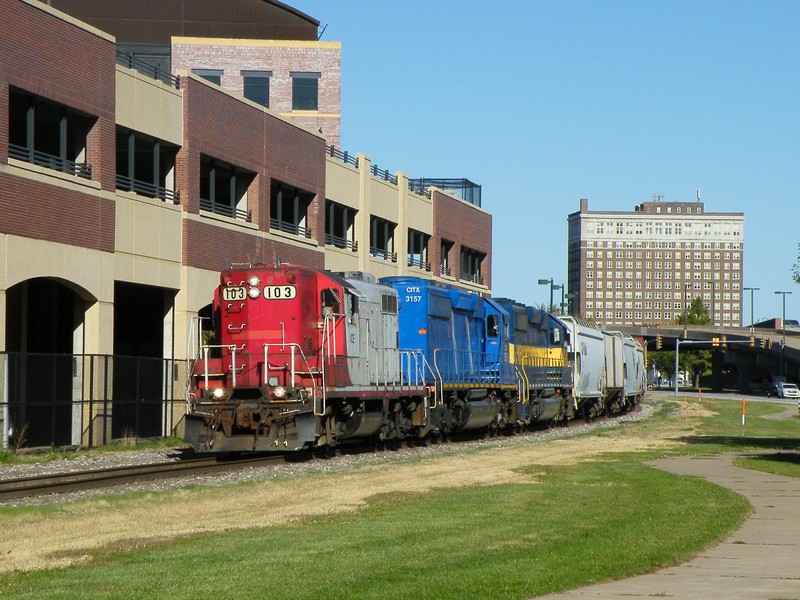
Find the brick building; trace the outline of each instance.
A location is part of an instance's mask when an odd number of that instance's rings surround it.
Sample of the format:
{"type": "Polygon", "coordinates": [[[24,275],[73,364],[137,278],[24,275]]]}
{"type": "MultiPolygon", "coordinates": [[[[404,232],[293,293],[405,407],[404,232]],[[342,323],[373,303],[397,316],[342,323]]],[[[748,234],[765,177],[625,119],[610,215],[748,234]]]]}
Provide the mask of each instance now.
{"type": "Polygon", "coordinates": [[[568,287],[572,312],[606,325],[653,325],[673,322],[697,297],[701,299],[715,325],[737,327],[742,323],[742,284],[744,241],[744,213],[707,212],[703,202],[667,202],[656,200],[637,205],[633,211],[589,211],[587,199],[581,199],[579,211],[568,216],[568,287]]]}
{"type": "MultiPolygon", "coordinates": [[[[419,274],[485,293],[490,292],[491,215],[477,205],[430,185],[420,186],[402,173],[379,170],[365,153],[353,155],[332,147],[315,120],[310,128],[289,111],[269,108],[188,70],[177,76],[153,65],[164,40],[144,40],[134,61],[111,34],[52,7],[71,4],[103,10],[126,3],[13,0],[0,3],[0,227],[0,365],[10,377],[0,382],[1,442],[7,444],[12,431],[32,423],[26,445],[100,444],[125,435],[156,436],[180,431],[186,380],[186,360],[194,356],[221,270],[235,262],[290,262],[321,268],[370,271],[377,275],[419,274]]],[[[263,31],[315,38],[317,22],[279,2],[244,0],[216,4],[216,11],[266,10],[274,22],[263,31]]],[[[220,35],[211,13],[177,15],[188,35],[220,35]]],[[[210,3],[157,3],[169,14],[179,4],[189,11],[210,3]]],[[[97,26],[113,22],[107,12],[93,18],[97,26]]]]}

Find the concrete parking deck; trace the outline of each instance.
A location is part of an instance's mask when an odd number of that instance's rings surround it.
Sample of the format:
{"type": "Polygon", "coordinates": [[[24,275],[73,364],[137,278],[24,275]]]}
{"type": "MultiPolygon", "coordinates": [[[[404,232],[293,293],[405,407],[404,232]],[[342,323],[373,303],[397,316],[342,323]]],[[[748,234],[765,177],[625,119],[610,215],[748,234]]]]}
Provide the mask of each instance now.
{"type": "Polygon", "coordinates": [[[780,476],[734,467],[732,461],[735,457],[749,454],[725,454],[664,459],[648,463],[657,468],[681,475],[697,476],[746,496],[755,508],[754,513],[740,529],[719,545],[704,552],[690,562],[653,573],[614,582],[594,585],[544,597],[565,599],[574,598],[598,599],[617,598],[670,598],[692,600],[697,599],[800,600],[800,479],[780,476]]]}

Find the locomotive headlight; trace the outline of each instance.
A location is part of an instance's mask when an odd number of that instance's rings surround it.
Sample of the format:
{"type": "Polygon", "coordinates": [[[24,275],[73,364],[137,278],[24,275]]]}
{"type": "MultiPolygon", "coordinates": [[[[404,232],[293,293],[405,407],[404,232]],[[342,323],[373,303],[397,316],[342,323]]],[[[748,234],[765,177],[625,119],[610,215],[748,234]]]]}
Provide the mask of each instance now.
{"type": "Polygon", "coordinates": [[[212,393],[213,397],[216,399],[222,399],[226,394],[225,389],[220,387],[219,388],[215,388],[212,393]]]}
{"type": "Polygon", "coordinates": [[[273,397],[277,399],[283,399],[286,395],[286,390],[284,387],[278,386],[273,389],[273,397]]]}
{"type": "Polygon", "coordinates": [[[252,275],[248,280],[249,285],[253,287],[257,287],[260,285],[261,281],[259,277],[255,275],[252,275]]]}
{"type": "Polygon", "coordinates": [[[259,289],[256,287],[250,287],[248,291],[248,294],[250,298],[255,299],[259,297],[260,293],[259,289]]]}

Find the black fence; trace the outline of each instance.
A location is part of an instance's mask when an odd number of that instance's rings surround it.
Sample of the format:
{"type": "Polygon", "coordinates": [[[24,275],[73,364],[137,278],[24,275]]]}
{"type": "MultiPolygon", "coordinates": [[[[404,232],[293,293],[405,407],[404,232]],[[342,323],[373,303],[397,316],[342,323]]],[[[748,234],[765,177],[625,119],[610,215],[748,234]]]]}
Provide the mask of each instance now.
{"type": "Polygon", "coordinates": [[[179,434],[185,407],[187,362],[154,358],[101,355],[79,355],[20,353],[0,353],[0,416],[2,443],[7,448],[61,447],[78,446],[90,448],[128,439],[155,438],[179,434]]]}

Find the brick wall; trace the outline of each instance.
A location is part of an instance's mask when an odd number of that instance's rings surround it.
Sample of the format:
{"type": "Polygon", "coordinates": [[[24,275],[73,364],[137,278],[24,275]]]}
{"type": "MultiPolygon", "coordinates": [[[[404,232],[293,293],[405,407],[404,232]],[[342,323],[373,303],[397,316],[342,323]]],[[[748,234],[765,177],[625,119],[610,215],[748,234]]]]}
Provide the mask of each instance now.
{"type": "Polygon", "coordinates": [[[320,130],[328,145],[340,146],[341,81],[341,46],[335,42],[297,42],[295,47],[283,43],[271,44],[267,42],[253,41],[249,47],[246,41],[237,41],[237,46],[220,39],[218,43],[197,44],[188,39],[183,43],[179,38],[172,46],[172,67],[174,73],[189,72],[193,69],[205,69],[222,70],[221,87],[243,96],[243,81],[241,70],[270,71],[270,109],[282,114],[289,115],[300,124],[316,131],[320,130]],[[292,83],[291,72],[320,72],[318,84],[318,110],[292,114],[292,83]]]}
{"type": "Polygon", "coordinates": [[[193,267],[215,271],[220,271],[227,268],[234,263],[250,262],[271,265],[277,261],[306,266],[318,269],[324,269],[324,251],[302,248],[245,232],[235,232],[215,226],[211,223],[206,224],[191,220],[184,220],[183,235],[183,249],[184,263],[193,267]]]}
{"type": "Polygon", "coordinates": [[[94,195],[74,191],[66,188],[0,173],[0,232],[18,236],[72,245],[107,252],[114,252],[115,210],[114,203],[94,195]]]}
{"type": "MultiPolygon", "coordinates": [[[[101,183],[102,190],[115,190],[115,48],[112,41],[76,26],[25,2],[0,2],[0,116],[0,162],[8,162],[9,88],[13,87],[94,117],[96,121],[87,138],[87,162],[93,169],[92,179],[101,183]]],[[[84,193],[60,185],[56,176],[51,184],[3,175],[0,187],[0,230],[5,233],[113,252],[114,246],[114,202],[101,197],[95,189],[84,193]]]]}
{"type": "MultiPolygon", "coordinates": [[[[199,214],[200,174],[201,155],[209,156],[255,173],[256,177],[248,192],[248,207],[252,212],[253,220],[261,231],[269,231],[270,199],[270,181],[274,178],[313,194],[314,198],[308,210],[308,226],[319,244],[324,246],[325,154],[325,140],[270,114],[246,104],[200,81],[185,77],[181,83],[184,94],[184,145],[177,158],[178,187],[181,191],[182,205],[191,213],[199,214]]],[[[184,264],[200,267],[209,261],[199,259],[204,253],[216,251],[216,244],[207,237],[199,236],[184,240],[184,247],[194,249],[184,254],[184,264]]],[[[253,253],[263,254],[268,251],[258,248],[258,236],[243,231],[243,236],[251,238],[252,249],[242,250],[233,262],[250,261],[253,253]]],[[[311,250],[313,257],[308,265],[313,266],[316,260],[315,251],[311,250]]],[[[195,235],[195,229],[185,230],[185,235],[195,235]]]]}
{"type": "Polygon", "coordinates": [[[442,239],[454,242],[450,255],[450,263],[453,277],[459,278],[460,270],[460,251],[463,246],[485,253],[486,256],[481,265],[481,271],[485,286],[491,289],[492,216],[468,203],[457,200],[434,189],[432,194],[433,206],[433,234],[430,243],[430,252],[432,268],[437,272],[441,261],[440,250],[442,239]]]}

